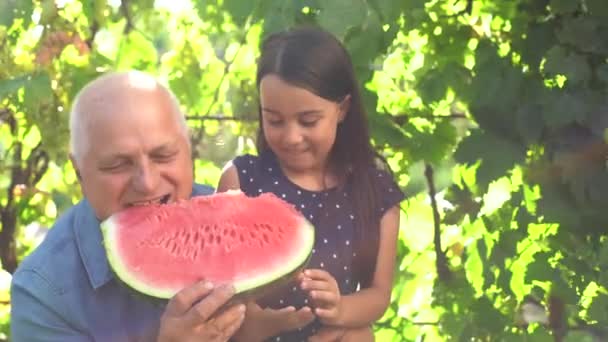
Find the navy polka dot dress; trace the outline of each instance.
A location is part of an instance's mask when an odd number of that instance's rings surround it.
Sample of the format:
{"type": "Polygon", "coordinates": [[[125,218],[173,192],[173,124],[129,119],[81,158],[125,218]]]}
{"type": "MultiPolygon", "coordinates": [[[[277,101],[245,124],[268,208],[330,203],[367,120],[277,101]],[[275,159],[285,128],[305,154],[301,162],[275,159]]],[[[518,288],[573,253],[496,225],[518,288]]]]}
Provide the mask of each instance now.
{"type": "MultiPolygon", "coordinates": [[[[268,152],[260,156],[246,155],[236,157],[233,161],[239,176],[241,191],[250,196],[256,196],[265,192],[271,192],[295,206],[315,226],[316,238],[314,249],[308,268],[319,268],[329,272],[337,280],[342,296],[355,292],[360,282],[354,277],[352,261],[357,252],[354,248],[354,222],[356,218],[346,191],[335,189],[323,191],[308,191],[291,182],[283,173],[274,154],[268,152]],[[335,216],[328,220],[321,220],[322,216],[335,216]]],[[[277,309],[290,305],[299,308],[309,305],[306,293],[293,283],[279,290],[259,304],[277,309]]],[[[390,174],[384,171],[376,171],[378,183],[385,194],[382,198],[382,207],[378,218],[387,210],[404,199],[404,195],[395,183],[390,174]]],[[[268,341],[305,341],[321,327],[321,323],[317,320],[304,328],[274,337],[268,341]]]]}

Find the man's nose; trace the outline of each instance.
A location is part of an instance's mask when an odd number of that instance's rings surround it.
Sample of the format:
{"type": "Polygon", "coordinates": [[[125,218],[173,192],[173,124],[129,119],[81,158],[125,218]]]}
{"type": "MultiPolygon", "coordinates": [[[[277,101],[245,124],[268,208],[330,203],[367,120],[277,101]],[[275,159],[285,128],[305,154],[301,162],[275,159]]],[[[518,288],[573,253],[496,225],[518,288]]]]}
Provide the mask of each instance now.
{"type": "Polygon", "coordinates": [[[158,172],[152,163],[146,161],[146,162],[141,163],[134,176],[133,182],[133,186],[136,191],[143,194],[152,193],[155,191],[158,185],[159,176],[158,172]]]}

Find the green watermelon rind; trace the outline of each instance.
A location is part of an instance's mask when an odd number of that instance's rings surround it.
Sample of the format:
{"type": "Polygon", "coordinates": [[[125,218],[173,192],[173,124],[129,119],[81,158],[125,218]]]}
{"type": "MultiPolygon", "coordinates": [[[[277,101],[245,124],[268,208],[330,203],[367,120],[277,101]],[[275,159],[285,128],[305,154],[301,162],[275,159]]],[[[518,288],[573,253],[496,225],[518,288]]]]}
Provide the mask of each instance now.
{"type": "MultiPolygon", "coordinates": [[[[235,289],[235,296],[242,297],[257,297],[258,294],[267,292],[264,290],[270,287],[279,286],[288,281],[297,273],[306,266],[311,257],[315,239],[315,230],[313,225],[303,217],[299,217],[301,226],[299,230],[302,232],[301,243],[304,245],[300,249],[301,253],[297,255],[289,262],[285,262],[275,272],[251,279],[246,279],[241,281],[237,281],[232,284],[235,289]]],[[[116,244],[117,231],[118,225],[116,224],[117,216],[111,216],[100,224],[103,236],[104,245],[109,263],[113,272],[120,282],[126,285],[137,293],[153,299],[159,299],[164,300],[172,298],[176,293],[175,289],[158,288],[143,282],[134,274],[128,271],[128,269],[121,261],[121,259],[117,252],[117,248],[113,248],[116,244]]]]}

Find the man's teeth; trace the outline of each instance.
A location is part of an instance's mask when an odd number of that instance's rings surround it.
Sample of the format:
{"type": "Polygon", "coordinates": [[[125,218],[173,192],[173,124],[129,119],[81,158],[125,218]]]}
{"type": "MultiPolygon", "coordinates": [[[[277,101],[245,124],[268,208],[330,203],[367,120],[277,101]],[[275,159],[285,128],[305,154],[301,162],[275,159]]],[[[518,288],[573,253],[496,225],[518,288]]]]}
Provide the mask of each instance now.
{"type": "Polygon", "coordinates": [[[170,195],[166,195],[157,199],[149,201],[145,201],[135,202],[131,203],[131,206],[142,206],[154,204],[166,204],[168,203],[170,199],[170,195]]]}
{"type": "Polygon", "coordinates": [[[157,204],[161,203],[162,198],[160,199],[159,199],[152,201],[140,202],[136,202],[131,205],[135,206],[141,206],[153,204],[157,204]]]}

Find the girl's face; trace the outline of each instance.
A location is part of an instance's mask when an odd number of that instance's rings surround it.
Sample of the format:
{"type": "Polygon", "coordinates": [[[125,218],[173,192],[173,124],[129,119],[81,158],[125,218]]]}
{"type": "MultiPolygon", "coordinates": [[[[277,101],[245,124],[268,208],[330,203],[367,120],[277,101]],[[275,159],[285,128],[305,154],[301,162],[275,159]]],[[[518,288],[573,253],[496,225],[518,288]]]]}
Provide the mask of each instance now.
{"type": "Polygon", "coordinates": [[[329,154],[335,141],[338,124],[343,120],[347,109],[347,105],[341,105],[318,96],[305,89],[290,85],[276,75],[270,74],[262,79],[260,85],[260,100],[264,135],[269,147],[277,156],[282,166],[293,172],[322,171],[326,166],[329,154]]]}

